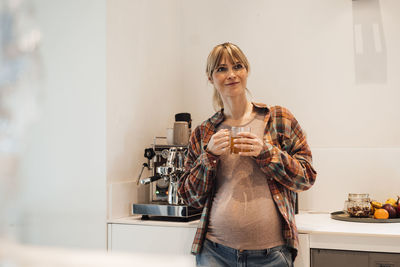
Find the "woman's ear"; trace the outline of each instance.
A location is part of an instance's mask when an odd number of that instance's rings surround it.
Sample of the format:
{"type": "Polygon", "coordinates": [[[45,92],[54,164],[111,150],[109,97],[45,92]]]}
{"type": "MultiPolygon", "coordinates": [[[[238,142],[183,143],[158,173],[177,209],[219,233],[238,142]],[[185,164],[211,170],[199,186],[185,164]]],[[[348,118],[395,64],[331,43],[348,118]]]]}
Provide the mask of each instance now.
{"type": "Polygon", "coordinates": [[[213,80],[211,76],[208,76],[208,79],[211,84],[213,84],[213,80]]]}

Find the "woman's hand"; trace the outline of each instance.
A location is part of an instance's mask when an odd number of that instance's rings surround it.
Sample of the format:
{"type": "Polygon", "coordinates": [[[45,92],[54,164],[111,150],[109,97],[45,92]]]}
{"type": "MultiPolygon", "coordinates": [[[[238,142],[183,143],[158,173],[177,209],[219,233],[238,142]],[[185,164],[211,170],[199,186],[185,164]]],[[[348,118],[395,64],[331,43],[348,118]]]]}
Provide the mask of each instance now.
{"type": "Polygon", "coordinates": [[[229,137],[230,135],[228,130],[226,129],[221,129],[212,136],[207,146],[207,151],[212,153],[213,154],[218,156],[223,154],[230,151],[229,143],[229,137]]]}
{"type": "Polygon", "coordinates": [[[239,155],[244,156],[252,156],[257,157],[261,152],[263,148],[263,141],[254,134],[249,132],[241,132],[236,135],[241,137],[242,138],[235,139],[234,142],[234,146],[240,150],[243,151],[247,151],[245,152],[239,152],[239,155]]]}

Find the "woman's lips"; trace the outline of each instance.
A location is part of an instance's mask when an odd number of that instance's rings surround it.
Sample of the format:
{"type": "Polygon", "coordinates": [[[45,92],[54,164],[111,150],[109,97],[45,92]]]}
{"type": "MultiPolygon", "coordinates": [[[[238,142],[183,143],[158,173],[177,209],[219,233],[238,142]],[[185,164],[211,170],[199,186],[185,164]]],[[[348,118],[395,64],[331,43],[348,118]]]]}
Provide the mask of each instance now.
{"type": "Polygon", "coordinates": [[[238,84],[240,82],[235,82],[226,84],[228,86],[230,86],[238,84]]]}

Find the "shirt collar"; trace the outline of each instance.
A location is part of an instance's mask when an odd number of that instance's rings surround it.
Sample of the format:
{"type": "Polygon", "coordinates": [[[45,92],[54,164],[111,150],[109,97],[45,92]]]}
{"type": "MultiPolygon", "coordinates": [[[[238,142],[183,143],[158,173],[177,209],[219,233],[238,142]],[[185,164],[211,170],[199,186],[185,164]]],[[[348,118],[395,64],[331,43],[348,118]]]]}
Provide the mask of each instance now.
{"type": "MultiPolygon", "coordinates": [[[[225,109],[221,109],[210,118],[210,123],[215,127],[217,127],[224,119],[223,110],[225,109]]],[[[270,109],[269,109],[268,105],[267,105],[263,103],[258,103],[252,102],[253,106],[254,106],[257,108],[263,109],[267,111],[267,113],[268,113],[270,109]]]]}

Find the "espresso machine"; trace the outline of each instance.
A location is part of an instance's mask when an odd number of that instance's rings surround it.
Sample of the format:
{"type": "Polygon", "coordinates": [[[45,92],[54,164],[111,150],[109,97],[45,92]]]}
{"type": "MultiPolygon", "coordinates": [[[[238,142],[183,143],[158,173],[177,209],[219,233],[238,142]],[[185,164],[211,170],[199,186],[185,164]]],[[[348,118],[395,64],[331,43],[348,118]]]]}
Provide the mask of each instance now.
{"type": "MultiPolygon", "coordinates": [[[[155,137],[152,146],[144,149],[144,157],[147,158],[147,163],[143,163],[142,168],[137,181],[138,185],[149,185],[150,197],[148,203],[133,203],[132,210],[132,214],[142,215],[142,219],[158,219],[187,221],[199,218],[201,210],[195,209],[184,204],[183,200],[178,196],[178,183],[180,178],[184,172],[184,161],[187,150],[188,136],[190,133],[190,127],[185,129],[188,131],[187,136],[183,141],[175,138],[173,144],[159,144],[167,137],[155,137]],[[151,177],[142,178],[142,174],[145,168],[151,172],[151,177]]],[[[179,129],[174,128],[174,138],[175,133],[179,133],[179,129]]],[[[177,125],[181,126],[180,120],[177,125]]]]}

